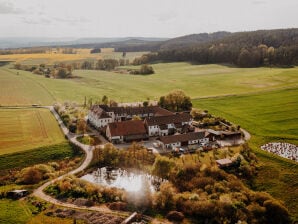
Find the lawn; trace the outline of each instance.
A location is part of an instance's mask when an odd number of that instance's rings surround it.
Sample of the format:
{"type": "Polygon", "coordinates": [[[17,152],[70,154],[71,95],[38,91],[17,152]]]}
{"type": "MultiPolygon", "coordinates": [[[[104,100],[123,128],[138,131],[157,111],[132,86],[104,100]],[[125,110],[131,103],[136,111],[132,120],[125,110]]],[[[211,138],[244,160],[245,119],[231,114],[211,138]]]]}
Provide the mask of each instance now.
{"type": "Polygon", "coordinates": [[[291,143],[298,144],[298,87],[291,89],[285,89],[241,96],[234,96],[205,99],[199,99],[193,101],[195,107],[206,109],[211,113],[225,118],[235,123],[240,125],[252,134],[252,138],[249,143],[258,157],[260,166],[258,174],[251,186],[257,190],[263,190],[268,192],[275,197],[284,201],[296,220],[298,220],[298,164],[294,162],[279,157],[260,150],[260,146],[268,142],[277,141],[287,142],[291,143]]]}
{"type": "Polygon", "coordinates": [[[148,98],[157,100],[160,96],[165,94],[174,89],[182,89],[193,98],[229,95],[242,94],[266,91],[278,88],[287,88],[297,86],[298,80],[298,67],[288,69],[274,68],[234,68],[221,65],[191,65],[187,63],[162,63],[153,65],[155,72],[153,75],[134,75],[114,73],[113,72],[81,70],[74,71],[74,75],[79,77],[65,80],[57,79],[50,79],[35,75],[29,72],[20,71],[18,76],[16,70],[10,70],[3,66],[0,72],[0,81],[1,85],[0,104],[5,105],[38,103],[45,104],[51,104],[56,101],[76,101],[82,104],[85,96],[98,100],[104,95],[119,102],[143,101],[148,98]]]}
{"type": "Polygon", "coordinates": [[[35,108],[21,109],[6,109],[0,108],[0,151],[0,155],[10,153],[27,150],[30,149],[45,146],[58,144],[66,141],[54,117],[48,109],[39,109],[35,108]]]}

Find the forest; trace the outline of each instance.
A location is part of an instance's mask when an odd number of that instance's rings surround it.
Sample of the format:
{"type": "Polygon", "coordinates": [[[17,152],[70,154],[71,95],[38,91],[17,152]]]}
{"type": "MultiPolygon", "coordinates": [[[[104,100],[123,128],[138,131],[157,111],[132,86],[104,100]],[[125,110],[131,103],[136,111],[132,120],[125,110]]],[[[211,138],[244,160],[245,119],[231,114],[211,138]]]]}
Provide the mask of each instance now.
{"type": "MultiPolygon", "coordinates": [[[[139,64],[150,63],[158,61],[171,62],[189,61],[195,64],[209,64],[220,63],[229,64],[240,67],[254,67],[269,66],[288,67],[298,65],[298,29],[283,29],[279,30],[264,30],[249,32],[240,32],[231,34],[227,33],[223,33],[222,38],[210,38],[210,35],[206,35],[205,41],[199,38],[198,41],[192,41],[191,45],[183,43],[183,38],[178,38],[179,45],[174,40],[171,44],[163,45],[167,47],[161,46],[159,52],[146,54],[135,60],[134,64],[139,64]]],[[[185,42],[189,42],[189,36],[185,36],[185,42]]],[[[193,40],[199,36],[192,35],[193,40]]]]}

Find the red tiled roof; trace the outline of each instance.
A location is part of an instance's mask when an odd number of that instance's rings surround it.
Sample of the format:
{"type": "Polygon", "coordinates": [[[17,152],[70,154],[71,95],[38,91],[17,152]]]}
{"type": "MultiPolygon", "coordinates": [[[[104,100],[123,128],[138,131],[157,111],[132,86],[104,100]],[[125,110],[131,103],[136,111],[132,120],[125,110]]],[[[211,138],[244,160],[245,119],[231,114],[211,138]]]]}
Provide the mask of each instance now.
{"type": "Polygon", "coordinates": [[[180,114],[175,114],[166,116],[162,116],[147,118],[145,119],[146,123],[150,126],[157,125],[169,124],[176,123],[189,122],[192,118],[190,114],[184,113],[178,113],[180,114]]]}
{"type": "Polygon", "coordinates": [[[202,139],[205,137],[205,132],[189,132],[191,133],[175,135],[168,136],[164,136],[160,137],[160,141],[164,143],[164,144],[168,144],[178,142],[183,142],[202,139]]]}
{"type": "Polygon", "coordinates": [[[125,136],[132,135],[145,134],[147,133],[144,125],[143,121],[139,120],[129,120],[131,121],[126,121],[110,123],[108,125],[109,131],[110,129],[111,136],[125,136]]]}

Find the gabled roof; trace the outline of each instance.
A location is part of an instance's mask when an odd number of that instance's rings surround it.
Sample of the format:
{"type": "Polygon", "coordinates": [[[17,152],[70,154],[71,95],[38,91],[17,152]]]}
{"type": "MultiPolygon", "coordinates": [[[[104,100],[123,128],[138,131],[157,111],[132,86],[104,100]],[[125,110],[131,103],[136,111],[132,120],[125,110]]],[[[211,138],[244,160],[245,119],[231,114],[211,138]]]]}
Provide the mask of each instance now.
{"type": "Polygon", "coordinates": [[[233,161],[227,158],[223,159],[216,160],[216,163],[220,166],[228,166],[232,164],[233,162],[233,161]]]}
{"type": "Polygon", "coordinates": [[[169,111],[164,109],[157,106],[138,107],[110,107],[106,105],[99,105],[97,106],[101,108],[106,112],[113,112],[116,114],[125,114],[133,116],[133,115],[144,114],[152,114],[155,116],[159,116],[172,115],[173,113],[169,111]]]}
{"type": "Polygon", "coordinates": [[[95,115],[96,114],[97,117],[101,119],[107,118],[111,118],[102,108],[97,105],[93,105],[91,108],[91,113],[92,111],[95,115]]]}
{"type": "Polygon", "coordinates": [[[229,135],[227,136],[232,135],[238,135],[242,133],[239,131],[234,132],[232,131],[216,131],[212,129],[207,129],[207,132],[212,133],[210,134],[219,135],[217,136],[222,135],[229,135]]]}
{"type": "Polygon", "coordinates": [[[164,116],[153,117],[147,118],[146,117],[145,121],[149,126],[158,125],[171,124],[176,123],[189,122],[192,118],[190,114],[184,113],[178,113],[180,114],[176,114],[164,116]]]}
{"type": "Polygon", "coordinates": [[[175,135],[165,136],[160,137],[160,141],[164,143],[165,144],[169,144],[179,142],[183,142],[196,140],[203,139],[205,136],[205,132],[189,132],[191,133],[175,135]]]}
{"type": "Polygon", "coordinates": [[[110,130],[111,136],[125,136],[132,135],[145,134],[147,133],[144,125],[143,121],[139,120],[130,120],[128,121],[116,122],[108,124],[108,129],[110,130]]]}

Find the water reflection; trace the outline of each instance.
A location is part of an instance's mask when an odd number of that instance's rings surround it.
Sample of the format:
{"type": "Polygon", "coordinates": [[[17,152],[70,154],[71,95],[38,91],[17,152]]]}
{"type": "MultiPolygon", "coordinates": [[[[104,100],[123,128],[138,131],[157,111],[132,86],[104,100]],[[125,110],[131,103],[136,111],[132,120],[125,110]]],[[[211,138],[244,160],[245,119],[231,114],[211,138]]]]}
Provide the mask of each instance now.
{"type": "Polygon", "coordinates": [[[165,181],[161,178],[144,173],[130,172],[126,170],[122,169],[111,169],[104,167],[96,170],[89,174],[82,176],[81,178],[90,182],[99,184],[105,186],[120,188],[125,190],[129,192],[135,192],[140,191],[149,186],[151,192],[158,191],[161,183],[165,181]]]}

